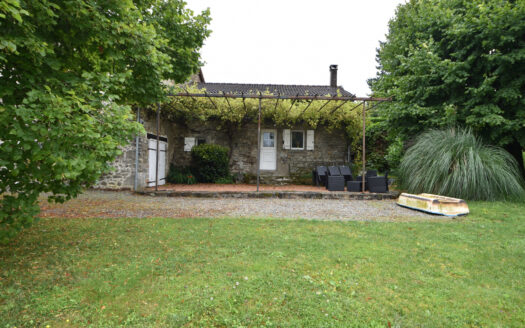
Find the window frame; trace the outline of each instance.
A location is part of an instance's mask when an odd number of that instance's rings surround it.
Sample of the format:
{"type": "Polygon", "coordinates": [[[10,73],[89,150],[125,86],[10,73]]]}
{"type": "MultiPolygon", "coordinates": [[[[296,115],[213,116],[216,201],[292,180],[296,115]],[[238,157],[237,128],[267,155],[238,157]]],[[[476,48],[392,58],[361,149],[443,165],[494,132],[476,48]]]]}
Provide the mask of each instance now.
{"type": "Polygon", "coordinates": [[[202,144],[206,144],[207,142],[206,138],[204,137],[196,137],[195,140],[195,145],[197,146],[202,144]]]}
{"type": "Polygon", "coordinates": [[[304,150],[305,148],[305,131],[303,130],[291,130],[290,133],[290,149],[293,150],[304,150]],[[298,148],[293,146],[293,136],[294,132],[300,132],[302,135],[302,147],[298,148]]]}

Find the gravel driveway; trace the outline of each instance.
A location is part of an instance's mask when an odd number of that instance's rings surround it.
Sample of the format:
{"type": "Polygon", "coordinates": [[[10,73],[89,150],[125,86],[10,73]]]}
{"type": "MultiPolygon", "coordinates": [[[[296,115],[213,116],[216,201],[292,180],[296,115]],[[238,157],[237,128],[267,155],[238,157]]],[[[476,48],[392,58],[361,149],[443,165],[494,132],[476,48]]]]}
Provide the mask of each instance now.
{"type": "Polygon", "coordinates": [[[57,217],[61,218],[92,217],[114,218],[127,217],[136,217],[140,218],[163,217],[175,218],[188,217],[242,217],[259,218],[263,217],[282,218],[297,218],[327,220],[391,221],[408,221],[432,219],[448,220],[443,217],[429,215],[399,207],[391,200],[336,200],[314,199],[238,199],[192,198],[156,197],[136,195],[130,192],[88,191],[78,197],[64,204],[50,204],[42,197],[41,206],[41,217],[57,217]]]}

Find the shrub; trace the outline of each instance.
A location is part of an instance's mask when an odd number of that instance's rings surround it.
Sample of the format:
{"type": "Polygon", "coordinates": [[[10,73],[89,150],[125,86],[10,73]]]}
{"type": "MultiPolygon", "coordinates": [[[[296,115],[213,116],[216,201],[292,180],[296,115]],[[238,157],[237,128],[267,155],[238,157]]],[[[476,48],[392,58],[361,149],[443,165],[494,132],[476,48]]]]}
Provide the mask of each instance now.
{"type": "Polygon", "coordinates": [[[226,178],[230,176],[229,171],[229,165],[228,148],[213,144],[202,144],[192,148],[191,154],[191,172],[193,172],[199,182],[214,182],[221,178],[226,178]]]}
{"type": "Polygon", "coordinates": [[[403,154],[404,147],[403,146],[403,142],[402,138],[398,137],[396,138],[395,138],[393,142],[388,146],[387,151],[385,158],[388,163],[388,167],[393,173],[397,172],[397,168],[399,167],[403,154]]]}
{"type": "Polygon", "coordinates": [[[214,183],[219,184],[232,184],[234,183],[234,179],[233,176],[230,175],[226,177],[222,177],[215,180],[214,183]]]}
{"type": "Polygon", "coordinates": [[[515,159],[503,149],[483,144],[481,140],[475,136],[468,130],[446,130],[442,131],[432,130],[421,135],[413,146],[408,149],[400,164],[399,171],[399,177],[402,187],[412,193],[425,192],[472,200],[485,200],[506,199],[522,197],[524,192],[523,185],[515,159]]]}
{"type": "Polygon", "coordinates": [[[179,184],[195,184],[196,182],[195,176],[193,175],[188,167],[178,167],[172,164],[171,163],[170,167],[166,180],[168,183],[179,184]]]}

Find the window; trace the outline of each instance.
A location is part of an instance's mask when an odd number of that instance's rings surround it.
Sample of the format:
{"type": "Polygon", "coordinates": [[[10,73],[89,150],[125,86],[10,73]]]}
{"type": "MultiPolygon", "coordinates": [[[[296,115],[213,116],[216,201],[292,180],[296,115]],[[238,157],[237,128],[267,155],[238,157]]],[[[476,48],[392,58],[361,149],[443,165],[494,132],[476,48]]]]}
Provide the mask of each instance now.
{"type": "Polygon", "coordinates": [[[273,148],[275,143],[275,139],[274,132],[264,132],[263,135],[263,147],[271,147],[273,148]]]}
{"type": "Polygon", "coordinates": [[[197,138],[197,145],[205,144],[206,143],[206,139],[204,138],[197,138]]]}
{"type": "Polygon", "coordinates": [[[300,149],[304,149],[304,131],[292,131],[291,134],[291,149],[295,149],[299,150],[300,149]]]}

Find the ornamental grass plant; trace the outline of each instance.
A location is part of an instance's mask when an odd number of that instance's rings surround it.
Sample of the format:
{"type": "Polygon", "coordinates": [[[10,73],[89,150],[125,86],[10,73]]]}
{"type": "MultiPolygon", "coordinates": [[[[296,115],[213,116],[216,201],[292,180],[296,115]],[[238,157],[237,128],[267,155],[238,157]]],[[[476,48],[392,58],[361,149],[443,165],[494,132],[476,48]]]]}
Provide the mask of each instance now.
{"type": "Polygon", "coordinates": [[[469,130],[457,129],[431,130],[419,136],[415,144],[408,149],[401,162],[399,169],[399,176],[401,187],[411,193],[429,193],[471,200],[519,199],[524,197],[523,183],[516,160],[504,149],[485,144],[469,130]]]}

